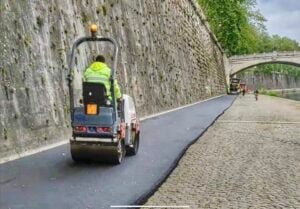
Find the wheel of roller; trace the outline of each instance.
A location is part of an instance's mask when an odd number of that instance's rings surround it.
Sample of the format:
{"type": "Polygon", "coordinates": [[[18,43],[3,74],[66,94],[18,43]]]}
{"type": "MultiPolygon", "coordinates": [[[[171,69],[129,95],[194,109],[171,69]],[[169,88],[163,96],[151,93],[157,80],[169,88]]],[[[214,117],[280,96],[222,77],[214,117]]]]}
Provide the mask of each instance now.
{"type": "Polygon", "coordinates": [[[128,156],[132,156],[137,154],[138,153],[139,145],[139,132],[137,133],[133,131],[132,131],[131,135],[133,142],[132,146],[127,146],[126,149],[126,153],[128,156]]]}
{"type": "Polygon", "coordinates": [[[114,164],[121,164],[123,160],[125,157],[126,151],[125,147],[125,143],[123,139],[119,139],[116,145],[116,148],[112,154],[111,162],[114,164]]]}

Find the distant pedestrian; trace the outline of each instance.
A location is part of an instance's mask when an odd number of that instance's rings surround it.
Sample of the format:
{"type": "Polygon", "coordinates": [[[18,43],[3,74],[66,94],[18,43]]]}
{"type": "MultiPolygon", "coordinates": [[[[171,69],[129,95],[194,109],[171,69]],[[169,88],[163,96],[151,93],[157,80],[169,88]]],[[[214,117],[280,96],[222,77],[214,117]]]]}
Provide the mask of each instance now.
{"type": "Polygon", "coordinates": [[[258,92],[257,88],[254,92],[255,96],[255,99],[257,102],[258,98],[259,90],[258,92]]]}
{"type": "Polygon", "coordinates": [[[245,91],[246,93],[245,87],[242,91],[242,95],[245,96],[245,91]]]}

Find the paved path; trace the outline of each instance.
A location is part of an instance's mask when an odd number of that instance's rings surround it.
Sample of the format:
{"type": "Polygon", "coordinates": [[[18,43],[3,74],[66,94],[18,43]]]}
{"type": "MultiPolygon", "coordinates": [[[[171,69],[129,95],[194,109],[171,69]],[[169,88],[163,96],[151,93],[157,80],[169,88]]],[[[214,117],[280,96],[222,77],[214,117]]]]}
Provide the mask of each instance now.
{"type": "Polygon", "coordinates": [[[117,166],[94,164],[77,164],[73,163],[70,157],[68,145],[63,146],[7,163],[0,165],[0,209],[42,209],[71,209],[100,208],[107,209],[112,205],[117,205],[132,204],[150,192],[153,188],[157,186],[170,170],[175,162],[187,145],[197,138],[224,110],[230,106],[235,97],[231,96],[224,96],[219,98],[205,102],[183,109],[146,120],[142,122],[142,128],[140,150],[137,156],[133,157],[127,157],[121,165],[117,166]]]}
{"type": "Polygon", "coordinates": [[[168,179],[148,201],[146,205],[167,205],[188,206],[192,209],[213,208],[234,208],[238,209],[251,208],[300,208],[300,102],[273,97],[259,95],[259,101],[254,101],[254,95],[248,95],[244,97],[239,96],[234,103],[216,122],[197,142],[190,147],[168,179]]]}

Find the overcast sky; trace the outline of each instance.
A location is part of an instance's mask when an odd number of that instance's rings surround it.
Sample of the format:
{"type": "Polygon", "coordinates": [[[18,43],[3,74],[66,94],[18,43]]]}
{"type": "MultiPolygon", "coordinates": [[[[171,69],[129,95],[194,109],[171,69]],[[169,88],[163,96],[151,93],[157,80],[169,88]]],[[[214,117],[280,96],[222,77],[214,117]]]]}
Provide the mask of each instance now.
{"type": "Polygon", "coordinates": [[[268,20],[265,24],[270,35],[277,34],[281,36],[286,36],[292,39],[297,40],[300,44],[300,0],[257,0],[257,7],[265,18],[268,20]]]}

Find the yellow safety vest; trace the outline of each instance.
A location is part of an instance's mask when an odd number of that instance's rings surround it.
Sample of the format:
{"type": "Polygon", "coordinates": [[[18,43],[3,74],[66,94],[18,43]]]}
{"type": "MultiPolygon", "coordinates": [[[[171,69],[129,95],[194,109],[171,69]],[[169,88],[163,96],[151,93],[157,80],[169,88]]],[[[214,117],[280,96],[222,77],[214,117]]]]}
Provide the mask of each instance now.
{"type": "MultiPolygon", "coordinates": [[[[111,100],[110,84],[111,86],[110,80],[111,74],[111,70],[105,63],[99,62],[94,62],[85,70],[84,75],[84,81],[86,82],[90,82],[101,83],[105,86],[107,94],[107,95],[111,100]]],[[[121,98],[121,91],[116,79],[114,81],[114,90],[115,96],[117,99],[121,98]]]]}

